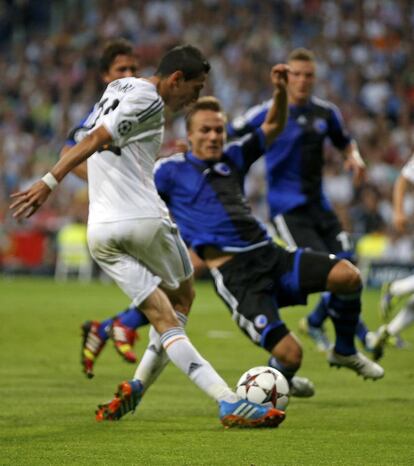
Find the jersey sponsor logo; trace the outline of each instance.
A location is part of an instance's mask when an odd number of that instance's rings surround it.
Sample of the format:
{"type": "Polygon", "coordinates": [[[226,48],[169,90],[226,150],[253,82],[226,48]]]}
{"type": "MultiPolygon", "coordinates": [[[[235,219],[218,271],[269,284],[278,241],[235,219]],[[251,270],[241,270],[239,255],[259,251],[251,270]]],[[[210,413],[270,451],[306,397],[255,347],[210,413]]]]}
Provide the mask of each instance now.
{"type": "Polygon", "coordinates": [[[131,122],[127,120],[124,120],[120,122],[118,126],[118,131],[121,136],[125,136],[126,135],[130,132],[132,128],[132,124],[131,122]]]}
{"type": "Polygon", "coordinates": [[[231,174],[231,170],[229,166],[226,164],[221,162],[214,164],[213,168],[215,172],[223,176],[228,176],[231,174]]]}
{"type": "Polygon", "coordinates": [[[254,320],[254,323],[255,327],[260,329],[265,327],[267,325],[268,321],[267,317],[265,315],[261,314],[257,316],[256,316],[254,320]]]}
{"type": "Polygon", "coordinates": [[[313,126],[315,130],[316,131],[321,134],[325,133],[327,130],[327,123],[324,119],[318,118],[313,122],[313,126]]]}

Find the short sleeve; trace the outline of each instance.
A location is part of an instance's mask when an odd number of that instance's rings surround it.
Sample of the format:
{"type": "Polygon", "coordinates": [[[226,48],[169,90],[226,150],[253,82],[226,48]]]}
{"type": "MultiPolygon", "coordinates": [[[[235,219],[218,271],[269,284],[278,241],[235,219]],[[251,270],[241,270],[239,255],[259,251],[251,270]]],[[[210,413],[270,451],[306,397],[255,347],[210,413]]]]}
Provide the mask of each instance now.
{"type": "Polygon", "coordinates": [[[84,138],[90,128],[87,127],[87,122],[90,115],[96,110],[94,106],[85,117],[80,121],[78,125],[71,129],[69,133],[65,142],[65,145],[70,146],[74,146],[84,138]]]}
{"type": "Polygon", "coordinates": [[[331,106],[328,123],[329,133],[328,135],[335,147],[342,150],[350,143],[352,138],[346,129],[344,123],[342,115],[339,109],[335,104],[331,104],[331,106]]]}
{"type": "Polygon", "coordinates": [[[114,143],[120,147],[125,145],[132,140],[137,139],[152,130],[158,130],[163,121],[163,113],[164,105],[162,99],[157,93],[131,92],[131,94],[126,96],[120,101],[115,96],[111,102],[108,96],[108,102],[105,102],[105,109],[100,124],[104,125],[111,135],[114,143]]]}

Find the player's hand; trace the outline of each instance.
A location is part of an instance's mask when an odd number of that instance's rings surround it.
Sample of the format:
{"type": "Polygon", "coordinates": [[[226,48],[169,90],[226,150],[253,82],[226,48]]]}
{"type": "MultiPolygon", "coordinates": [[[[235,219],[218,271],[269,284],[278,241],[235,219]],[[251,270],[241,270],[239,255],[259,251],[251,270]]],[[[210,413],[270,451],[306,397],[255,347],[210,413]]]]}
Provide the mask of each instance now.
{"type": "Polygon", "coordinates": [[[344,166],[345,170],[350,171],[353,173],[354,186],[359,186],[366,181],[367,174],[366,173],[366,167],[365,163],[361,158],[357,159],[350,155],[344,162],[344,166]]]}
{"type": "Polygon", "coordinates": [[[50,194],[51,190],[43,181],[39,180],[27,190],[15,193],[10,196],[14,201],[10,205],[9,209],[14,210],[13,217],[17,219],[27,218],[33,215],[46,200],[50,194]]]}
{"type": "Polygon", "coordinates": [[[276,88],[285,88],[287,84],[288,78],[288,73],[290,69],[289,65],[283,64],[277,64],[272,67],[270,75],[272,84],[276,88]]]}
{"type": "Polygon", "coordinates": [[[401,234],[406,232],[408,220],[406,215],[403,213],[398,212],[394,212],[393,219],[393,223],[395,228],[397,232],[401,234]]]}

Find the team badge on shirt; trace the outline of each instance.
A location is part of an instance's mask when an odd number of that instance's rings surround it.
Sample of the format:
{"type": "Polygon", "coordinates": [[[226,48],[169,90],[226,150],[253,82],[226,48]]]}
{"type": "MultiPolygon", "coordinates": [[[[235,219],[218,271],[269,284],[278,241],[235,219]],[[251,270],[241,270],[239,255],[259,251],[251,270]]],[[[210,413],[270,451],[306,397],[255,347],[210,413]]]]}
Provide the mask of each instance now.
{"type": "Polygon", "coordinates": [[[122,120],[118,125],[118,131],[121,136],[125,136],[126,135],[130,132],[132,128],[132,124],[131,122],[127,120],[122,120]]]}
{"type": "Polygon", "coordinates": [[[317,118],[313,123],[314,130],[321,134],[325,133],[327,130],[327,124],[326,120],[319,118],[317,118]]]}
{"type": "Polygon", "coordinates": [[[230,167],[224,163],[221,162],[214,164],[213,168],[215,172],[223,176],[229,176],[231,172],[230,167]]]}
{"type": "Polygon", "coordinates": [[[261,329],[265,327],[267,325],[268,321],[267,317],[265,315],[261,314],[257,316],[256,316],[254,320],[254,324],[256,328],[261,329]]]}

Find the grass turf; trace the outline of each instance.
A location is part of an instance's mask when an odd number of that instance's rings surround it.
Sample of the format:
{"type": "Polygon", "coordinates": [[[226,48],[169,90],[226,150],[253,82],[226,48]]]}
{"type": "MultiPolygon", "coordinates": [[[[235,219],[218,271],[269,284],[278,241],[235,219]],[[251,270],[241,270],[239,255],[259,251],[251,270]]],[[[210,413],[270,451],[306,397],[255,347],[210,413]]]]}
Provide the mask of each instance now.
{"type": "MultiPolygon", "coordinates": [[[[138,465],[235,465],[239,466],[296,465],[414,465],[414,381],[413,350],[388,349],[382,363],[386,371],[385,379],[376,382],[364,381],[347,369],[331,369],[309,340],[303,337],[305,356],[300,374],[310,377],[316,385],[316,396],[311,399],[291,399],[285,422],[276,430],[224,430],[218,420],[216,405],[173,367],[169,367],[148,393],[134,416],[128,415],[118,423],[95,423],[94,410],[97,403],[110,398],[119,382],[132,376],[135,367],[122,362],[109,343],[96,364],[95,378],[88,381],[80,371],[80,323],[89,318],[102,319],[122,309],[128,301],[114,285],[68,283],[58,284],[46,279],[0,279],[1,354],[0,377],[0,465],[86,464],[91,465],[131,464],[138,465]]],[[[247,368],[266,363],[267,356],[264,351],[253,346],[230,319],[228,311],[215,295],[211,283],[197,283],[197,296],[188,327],[188,334],[201,352],[232,386],[247,368]]],[[[374,328],[380,324],[377,312],[378,293],[369,291],[364,294],[364,319],[374,328]]],[[[282,312],[291,329],[296,329],[298,319],[306,313],[304,306],[282,312]]],[[[146,341],[144,329],[136,348],[138,354],[142,354],[146,341]]],[[[414,327],[405,331],[404,338],[414,345],[414,327]]]]}

